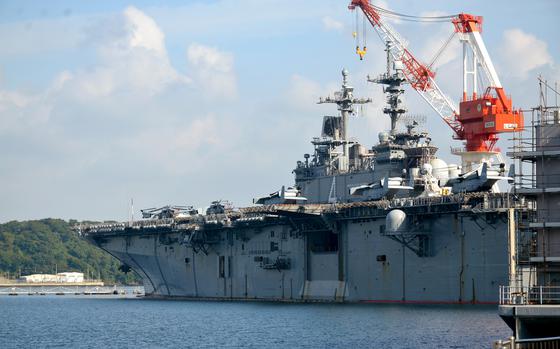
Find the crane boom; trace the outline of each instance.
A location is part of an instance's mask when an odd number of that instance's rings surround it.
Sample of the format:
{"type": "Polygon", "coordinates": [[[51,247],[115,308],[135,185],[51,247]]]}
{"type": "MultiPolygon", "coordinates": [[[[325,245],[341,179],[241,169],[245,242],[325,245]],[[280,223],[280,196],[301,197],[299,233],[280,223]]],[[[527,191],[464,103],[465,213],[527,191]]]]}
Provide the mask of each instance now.
{"type": "Polygon", "coordinates": [[[364,14],[384,42],[390,42],[390,54],[394,60],[402,61],[404,67],[403,72],[407,80],[410,84],[420,95],[438,114],[452,129],[455,133],[456,138],[462,138],[462,125],[457,121],[458,109],[456,105],[441,91],[435,80],[435,73],[426,66],[417,60],[407,48],[408,43],[387,23],[382,20],[380,15],[368,0],[352,0],[349,9],[353,10],[357,7],[361,8],[364,14]]]}
{"type": "MultiPolygon", "coordinates": [[[[472,152],[487,152],[492,150],[498,138],[496,134],[504,132],[513,132],[523,128],[523,114],[518,110],[513,110],[511,100],[505,93],[485,45],[480,34],[482,27],[482,17],[462,13],[458,15],[439,18],[451,19],[460,38],[463,43],[463,98],[458,107],[440,89],[435,80],[435,73],[427,66],[418,61],[408,49],[406,41],[388,24],[382,20],[380,11],[395,15],[395,13],[373,6],[369,0],[352,0],[348,8],[353,10],[359,7],[365,16],[384,42],[390,43],[389,48],[392,58],[403,63],[403,72],[408,82],[453,130],[455,139],[466,140],[466,150],[472,152]],[[477,97],[477,69],[479,65],[487,78],[489,85],[482,97],[477,97]],[[468,62],[467,45],[472,51],[472,59],[470,71],[468,62]],[[471,78],[472,94],[468,93],[468,87],[469,75],[471,78]]],[[[407,17],[415,16],[400,15],[407,17]]]]}

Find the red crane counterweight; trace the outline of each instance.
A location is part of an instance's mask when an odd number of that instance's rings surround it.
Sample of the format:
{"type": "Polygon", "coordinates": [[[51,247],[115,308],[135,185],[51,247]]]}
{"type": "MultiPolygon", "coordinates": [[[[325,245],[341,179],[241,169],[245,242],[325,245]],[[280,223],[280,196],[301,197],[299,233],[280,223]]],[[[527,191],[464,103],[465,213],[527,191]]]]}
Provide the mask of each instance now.
{"type": "Polygon", "coordinates": [[[466,145],[467,151],[491,151],[498,139],[497,133],[512,132],[518,131],[523,128],[524,121],[522,112],[519,110],[513,110],[511,98],[507,97],[502,88],[498,88],[488,87],[486,91],[481,98],[463,100],[459,106],[459,114],[457,118],[459,122],[463,125],[463,139],[467,140],[466,145]]]}

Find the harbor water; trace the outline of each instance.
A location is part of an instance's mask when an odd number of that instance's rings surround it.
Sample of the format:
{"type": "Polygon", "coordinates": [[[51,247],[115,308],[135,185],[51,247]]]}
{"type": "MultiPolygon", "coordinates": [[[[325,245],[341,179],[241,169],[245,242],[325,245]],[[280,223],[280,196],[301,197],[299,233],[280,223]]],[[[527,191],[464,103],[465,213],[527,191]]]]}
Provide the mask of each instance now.
{"type": "Polygon", "coordinates": [[[510,331],[497,315],[496,306],[479,306],[368,304],[298,304],[255,302],[222,302],[150,300],[129,295],[123,296],[54,296],[0,296],[0,348],[179,348],[365,348],[490,348],[494,339],[509,337],[510,331]]]}

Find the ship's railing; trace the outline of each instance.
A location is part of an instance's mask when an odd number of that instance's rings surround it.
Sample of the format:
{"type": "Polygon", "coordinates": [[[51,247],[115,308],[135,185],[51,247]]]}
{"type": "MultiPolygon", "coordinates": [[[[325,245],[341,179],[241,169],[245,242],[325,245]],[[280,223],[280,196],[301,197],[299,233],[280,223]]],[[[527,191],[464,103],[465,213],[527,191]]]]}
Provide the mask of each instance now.
{"type": "Polygon", "coordinates": [[[431,197],[405,198],[399,198],[388,201],[388,207],[424,206],[446,204],[467,204],[470,199],[477,198],[482,198],[484,199],[479,208],[485,209],[508,208],[514,207],[515,203],[512,196],[507,193],[469,193],[431,197]]]}
{"type": "Polygon", "coordinates": [[[462,193],[432,197],[400,198],[389,200],[366,201],[349,203],[341,203],[330,205],[321,205],[321,212],[329,214],[336,213],[341,213],[345,218],[349,218],[365,216],[375,216],[384,217],[389,209],[410,209],[417,213],[426,212],[453,212],[457,211],[474,212],[494,212],[503,211],[510,208],[522,208],[525,204],[512,195],[507,193],[496,193],[480,192],[478,193],[462,193]]]}
{"type": "Polygon", "coordinates": [[[545,348],[556,349],[560,349],[560,337],[535,338],[527,339],[515,339],[515,337],[511,337],[507,339],[495,341],[493,345],[493,349],[541,349],[545,348]]]}
{"type": "Polygon", "coordinates": [[[389,201],[389,207],[401,207],[420,206],[424,206],[444,204],[462,203],[465,200],[460,196],[440,196],[436,197],[431,197],[409,198],[401,198],[393,199],[389,201]]]}
{"type": "Polygon", "coordinates": [[[241,217],[241,213],[237,211],[221,214],[215,214],[199,215],[190,217],[186,217],[155,219],[148,219],[131,222],[117,222],[94,224],[76,227],[80,234],[113,233],[123,232],[133,230],[153,230],[165,228],[173,229],[177,228],[184,229],[190,229],[198,227],[205,224],[212,225],[230,226],[232,217],[237,218],[241,217]]]}
{"type": "Polygon", "coordinates": [[[81,228],[80,230],[87,233],[90,232],[108,232],[123,231],[127,228],[138,229],[161,228],[162,227],[171,226],[174,222],[174,220],[170,218],[164,219],[154,219],[120,223],[105,223],[90,225],[81,228]]]}
{"type": "Polygon", "coordinates": [[[464,147],[450,147],[450,152],[455,155],[456,155],[467,152],[466,148],[464,147]]]}
{"type": "Polygon", "coordinates": [[[170,218],[167,218],[163,219],[157,219],[153,220],[151,219],[147,220],[137,221],[126,223],[126,226],[135,229],[155,227],[170,226],[174,223],[174,219],[170,218]]]}
{"type": "Polygon", "coordinates": [[[520,208],[525,207],[525,203],[518,200],[514,200],[514,198],[511,194],[507,193],[495,193],[484,196],[483,200],[475,207],[472,209],[491,210],[512,208],[520,208]]]}
{"type": "MultiPolygon", "coordinates": [[[[286,204],[280,204],[243,208],[237,213],[239,217],[251,216],[255,214],[261,214],[274,213],[280,211],[289,211],[319,214],[327,212],[337,212],[337,210],[361,207],[371,207],[385,210],[395,208],[446,205],[460,205],[461,209],[472,210],[491,210],[519,207],[523,205],[509,193],[496,193],[481,192],[477,193],[463,193],[430,197],[400,198],[395,199],[334,204],[306,204],[302,205],[286,204]],[[473,208],[472,199],[479,203],[473,208]]],[[[77,229],[83,233],[111,233],[133,229],[157,229],[167,227],[172,227],[176,224],[185,223],[169,218],[164,219],[155,219],[118,223],[114,222],[89,225],[77,229]]],[[[224,220],[224,217],[205,216],[204,220],[191,223],[227,223],[228,219],[224,220]]]]}
{"type": "Polygon", "coordinates": [[[499,305],[532,305],[555,304],[560,304],[560,286],[499,286],[499,305]]]}
{"type": "Polygon", "coordinates": [[[323,211],[330,212],[345,209],[363,207],[373,207],[381,209],[387,209],[405,207],[432,206],[438,205],[453,204],[465,205],[465,209],[482,209],[487,210],[511,208],[523,208],[528,204],[524,201],[517,200],[514,196],[508,193],[499,193],[477,192],[475,193],[462,193],[429,197],[403,198],[399,198],[388,200],[384,199],[373,201],[366,201],[347,203],[342,203],[331,205],[315,205],[323,211]],[[474,208],[472,205],[472,199],[480,202],[474,208]]]}

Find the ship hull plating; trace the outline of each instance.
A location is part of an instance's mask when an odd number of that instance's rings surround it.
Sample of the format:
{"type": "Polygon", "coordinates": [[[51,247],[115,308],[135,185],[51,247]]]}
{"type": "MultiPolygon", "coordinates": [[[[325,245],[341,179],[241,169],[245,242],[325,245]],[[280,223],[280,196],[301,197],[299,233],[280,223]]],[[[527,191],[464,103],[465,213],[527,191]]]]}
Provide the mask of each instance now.
{"type": "Polygon", "coordinates": [[[136,271],[143,279],[146,295],[153,297],[174,297],[202,299],[292,301],[458,303],[497,303],[497,287],[507,281],[507,217],[506,212],[476,213],[472,212],[452,212],[427,215],[423,218],[424,231],[421,236],[389,235],[385,232],[385,221],[382,217],[354,216],[337,216],[330,222],[331,230],[318,227],[303,228],[305,219],[298,224],[290,218],[276,218],[265,224],[212,231],[212,240],[198,244],[186,243],[190,233],[175,229],[104,235],[90,235],[90,240],[136,271]]]}

